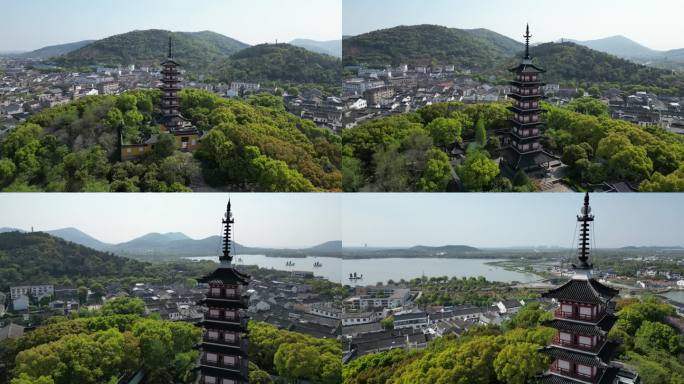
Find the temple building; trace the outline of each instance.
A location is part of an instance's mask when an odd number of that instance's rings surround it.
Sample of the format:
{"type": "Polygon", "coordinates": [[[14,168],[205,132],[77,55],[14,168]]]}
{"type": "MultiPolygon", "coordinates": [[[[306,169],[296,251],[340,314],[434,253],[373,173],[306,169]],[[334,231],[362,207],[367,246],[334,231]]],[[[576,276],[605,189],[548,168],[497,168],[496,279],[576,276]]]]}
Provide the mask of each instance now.
{"type": "MultiPolygon", "coordinates": [[[[194,151],[198,147],[202,132],[180,114],[179,107],[178,92],[182,89],[180,85],[181,81],[179,65],[172,57],[172,41],[169,35],[168,48],[168,54],[167,59],[160,64],[162,68],[160,72],[161,76],[161,103],[160,108],[162,116],[161,123],[159,127],[160,133],[166,132],[172,134],[176,140],[177,149],[181,151],[194,151]]],[[[121,133],[121,146],[120,157],[122,161],[135,159],[140,157],[146,153],[152,151],[159,138],[159,134],[152,134],[142,139],[140,143],[124,144],[123,136],[121,133]]]]}
{"type": "Polygon", "coordinates": [[[231,243],[231,227],[234,222],[231,211],[231,205],[229,200],[225,217],[222,222],[224,227],[222,254],[220,258],[220,265],[213,273],[198,280],[201,283],[207,284],[209,289],[204,299],[197,303],[207,308],[203,319],[199,324],[204,330],[201,343],[196,347],[200,352],[199,364],[196,368],[198,372],[197,383],[202,384],[239,384],[248,383],[249,378],[248,361],[248,317],[245,312],[248,307],[247,287],[251,277],[238,271],[232,266],[231,243]]]}
{"type": "Polygon", "coordinates": [[[546,321],[542,324],[558,330],[551,344],[539,350],[552,358],[553,362],[547,372],[538,379],[543,384],[634,384],[639,382],[638,376],[615,363],[611,362],[619,344],[607,340],[607,336],[617,319],[613,312],[614,308],[613,298],[617,296],[619,291],[602,284],[592,276],[593,265],[589,263],[590,249],[590,227],[594,220],[589,203],[589,195],[587,192],[580,214],[577,218],[580,228],[578,251],[579,265],[573,265],[574,275],[571,280],[559,287],[542,294],[542,297],[555,300],[559,305],[552,320],[546,321]]]}
{"type": "Polygon", "coordinates": [[[504,139],[504,151],[503,162],[510,177],[520,170],[527,172],[536,172],[548,168],[550,162],[556,158],[544,151],[540,142],[543,132],[544,124],[540,116],[544,111],[541,107],[540,102],[544,97],[542,88],[545,84],[541,81],[541,75],[545,70],[533,64],[530,54],[530,33],[528,24],[525,36],[526,42],[525,55],[521,63],[517,66],[508,70],[515,74],[515,78],[510,83],[511,89],[508,95],[513,101],[513,105],[509,109],[513,112],[512,127],[508,135],[504,139]]]}

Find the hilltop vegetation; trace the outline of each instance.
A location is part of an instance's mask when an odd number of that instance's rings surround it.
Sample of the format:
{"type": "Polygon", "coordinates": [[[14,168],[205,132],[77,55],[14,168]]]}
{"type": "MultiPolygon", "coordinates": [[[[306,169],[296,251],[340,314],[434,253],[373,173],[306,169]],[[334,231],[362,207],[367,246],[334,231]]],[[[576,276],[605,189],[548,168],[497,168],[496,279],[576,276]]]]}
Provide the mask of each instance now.
{"type": "Polygon", "coordinates": [[[154,30],[137,30],[95,41],[54,60],[58,65],[70,67],[82,67],[90,65],[117,65],[122,64],[155,65],[168,56],[168,37],[172,36],[173,46],[172,53],[175,60],[188,69],[206,68],[215,62],[226,58],[237,51],[248,47],[248,45],[228,37],[210,31],[194,32],[174,32],[152,29],[154,30]]]}
{"type": "Polygon", "coordinates": [[[104,252],[97,251],[41,232],[31,233],[7,232],[0,234],[0,291],[7,291],[12,285],[39,284],[55,284],[95,286],[99,284],[104,285],[115,282],[137,282],[142,281],[157,282],[162,281],[184,283],[187,278],[201,276],[215,267],[214,263],[190,263],[184,262],[157,264],[142,262],[104,252]]]}
{"type": "MultiPolygon", "coordinates": [[[[589,84],[597,84],[606,89],[610,87],[621,88],[627,90],[648,90],[663,94],[679,95],[684,93],[684,74],[674,74],[670,71],[645,66],[579,45],[572,43],[548,43],[534,47],[532,51],[535,61],[549,71],[544,75],[544,79],[549,82],[557,82],[581,86],[589,84]]],[[[513,60],[508,62],[513,66],[513,60]]]]}
{"type": "Polygon", "coordinates": [[[345,65],[362,64],[377,66],[389,64],[396,65],[403,63],[414,65],[445,65],[450,64],[477,69],[490,69],[499,61],[511,56],[522,48],[522,44],[518,43],[511,39],[493,32],[480,29],[476,30],[464,30],[433,25],[419,25],[415,26],[401,26],[371,32],[364,34],[343,39],[343,60],[345,65]]]}
{"type": "Polygon", "coordinates": [[[329,88],[340,88],[342,80],[340,60],[328,55],[312,52],[303,48],[281,43],[276,45],[272,44],[263,44],[244,49],[234,54],[228,59],[219,64],[213,69],[214,75],[218,80],[229,83],[233,81],[242,81],[262,83],[291,84],[316,84],[323,85],[329,88]]]}
{"type": "Polygon", "coordinates": [[[76,279],[100,277],[108,277],[141,276],[148,264],[101,252],[42,233],[30,233],[8,232],[0,234],[0,291],[6,291],[11,285],[24,284],[39,284],[69,278],[76,279]]]}
{"type": "Polygon", "coordinates": [[[136,91],[117,96],[103,96],[87,97],[71,103],[41,111],[0,141],[0,187],[7,191],[118,191],[122,192],[145,191],[189,191],[189,184],[203,174],[207,182],[213,186],[236,190],[291,191],[336,190],[341,188],[341,175],[339,168],[341,154],[339,138],[328,131],[317,127],[312,123],[285,112],[282,98],[273,96],[256,96],[247,101],[223,99],[209,92],[187,89],[180,93],[181,112],[201,130],[206,132],[196,156],[176,151],[171,135],[161,134],[159,143],[151,153],[137,162],[118,162],[118,132],[122,131],[124,142],[136,142],[145,135],[158,132],[159,111],[158,107],[159,91],[136,91]]]}
{"type": "MultiPolygon", "coordinates": [[[[511,77],[507,69],[519,63],[524,47],[521,43],[487,29],[462,30],[432,25],[403,26],[375,31],[343,39],[343,61],[346,66],[363,64],[371,66],[396,65],[404,63],[414,66],[433,65],[452,65],[473,70],[482,75],[495,75],[503,81],[511,77]]],[[[646,66],[569,42],[543,44],[530,48],[534,61],[550,71],[544,76],[546,81],[587,88],[596,84],[603,89],[618,88],[626,91],[647,90],[662,94],[677,95],[684,94],[684,74],[646,66]]],[[[680,54],[677,50],[668,54],[674,60],[680,54]]]]}
{"type": "MultiPolygon", "coordinates": [[[[494,160],[500,156],[500,139],[489,134],[494,130],[506,127],[510,116],[506,102],[483,105],[465,105],[458,103],[442,103],[423,108],[414,113],[377,119],[344,131],[342,137],[345,154],[343,161],[343,186],[346,191],[443,191],[451,189],[451,169],[460,177],[462,191],[528,191],[536,189],[521,172],[511,179],[501,176],[499,166],[494,160]],[[466,148],[465,161],[454,169],[444,150],[464,141],[475,142],[466,148]]],[[[577,188],[589,188],[589,184],[600,184],[606,182],[627,181],[645,191],[677,192],[684,191],[684,138],[655,126],[642,127],[626,122],[608,118],[606,105],[595,99],[585,98],[576,100],[565,107],[546,105],[547,128],[543,139],[546,148],[562,157],[563,162],[570,166],[568,177],[577,188]]]]}

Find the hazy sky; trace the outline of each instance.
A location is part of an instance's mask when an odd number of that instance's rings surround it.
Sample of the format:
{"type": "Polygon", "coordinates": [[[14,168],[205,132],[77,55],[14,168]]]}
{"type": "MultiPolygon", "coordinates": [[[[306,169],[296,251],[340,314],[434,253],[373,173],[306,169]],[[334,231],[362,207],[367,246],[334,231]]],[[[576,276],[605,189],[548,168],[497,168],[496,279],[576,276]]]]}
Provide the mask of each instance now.
{"type": "MultiPolygon", "coordinates": [[[[583,202],[581,194],[276,194],[232,193],[231,197],[236,221],[235,240],[249,246],[284,247],[307,247],[331,240],[343,240],[346,246],[357,246],[469,245],[479,247],[535,246],[542,245],[569,247],[573,245],[577,213],[583,202]]],[[[221,222],[228,194],[0,194],[0,227],[42,230],[75,227],[103,241],[114,243],[126,241],[149,232],[182,232],[197,239],[220,234],[221,222]]],[[[593,194],[591,204],[597,219],[595,225],[596,247],[618,247],[632,245],[684,246],[684,194],[593,194]]]]}
{"type": "MultiPolygon", "coordinates": [[[[221,222],[228,199],[228,194],[87,194],[80,193],[66,194],[13,194],[1,193],[0,198],[0,227],[8,227],[30,230],[32,225],[36,231],[75,227],[100,240],[111,243],[123,242],[151,232],[182,232],[193,238],[198,239],[221,234],[221,222]]],[[[340,228],[339,205],[337,197],[332,194],[285,194],[231,193],[230,197],[235,220],[234,239],[243,245],[273,247],[308,247],[332,240],[339,240],[340,228]]]]}
{"type": "Polygon", "coordinates": [[[587,40],[622,35],[654,49],[666,50],[684,48],[684,23],[680,22],[684,11],[684,0],[584,0],[562,1],[536,0],[428,0],[421,1],[409,0],[343,0],[343,34],[354,35],[378,29],[393,27],[399,25],[435,24],[459,28],[486,28],[521,41],[526,22],[530,22],[534,42],[547,42],[565,38],[587,40]]]}
{"type": "MultiPolygon", "coordinates": [[[[572,246],[577,214],[583,202],[583,194],[536,194],[479,194],[419,194],[345,195],[341,206],[343,239],[345,246],[410,246],[419,244],[426,245],[467,245],[479,247],[501,247],[545,245],[567,247],[572,246]]],[[[591,198],[591,205],[596,216],[595,229],[597,247],[617,247],[633,245],[643,245],[684,246],[682,231],[684,227],[684,194],[593,194],[591,198]]]]}
{"type": "Polygon", "coordinates": [[[341,39],[341,0],[129,0],[0,0],[0,51],[17,50],[32,50],[45,46],[91,39],[98,39],[137,29],[164,29],[176,31],[194,31],[211,30],[250,44],[306,38],[321,40],[341,39]]]}

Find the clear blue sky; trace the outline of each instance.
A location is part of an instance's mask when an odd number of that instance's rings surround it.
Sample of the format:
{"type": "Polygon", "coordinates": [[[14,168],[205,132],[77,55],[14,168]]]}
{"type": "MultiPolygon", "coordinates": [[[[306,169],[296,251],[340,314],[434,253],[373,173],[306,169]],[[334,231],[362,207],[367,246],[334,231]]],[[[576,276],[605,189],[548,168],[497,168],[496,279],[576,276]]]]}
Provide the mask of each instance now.
{"type": "MultiPolygon", "coordinates": [[[[577,213],[582,204],[583,196],[579,194],[278,194],[232,193],[232,198],[236,221],[235,233],[237,241],[250,246],[293,247],[311,246],[330,240],[343,240],[347,246],[401,246],[462,244],[481,247],[537,246],[544,245],[568,247],[572,245],[577,213]]],[[[183,232],[196,239],[220,234],[220,220],[225,208],[228,194],[0,194],[0,227],[46,230],[68,227],[76,227],[103,241],[115,243],[126,241],[149,232],[183,232]]],[[[684,194],[593,194],[592,207],[597,217],[595,229],[597,247],[618,247],[632,245],[684,246],[684,194]]]]}
{"type": "MultiPolygon", "coordinates": [[[[397,246],[430,245],[467,245],[479,247],[548,246],[572,247],[577,213],[583,203],[583,194],[499,194],[479,194],[411,194],[345,195],[342,204],[342,236],[345,246],[397,246]]],[[[684,246],[682,231],[684,227],[684,194],[592,194],[591,205],[596,216],[595,231],[597,239],[595,245],[599,247],[618,247],[636,245],[684,246]]]]}
{"type": "Polygon", "coordinates": [[[91,39],[98,39],[137,29],[164,29],[176,31],[194,31],[211,30],[250,44],[306,38],[321,40],[339,39],[341,35],[341,0],[136,0],[0,0],[0,51],[17,50],[32,50],[45,46],[91,39]]]}
{"type": "Polygon", "coordinates": [[[681,19],[684,14],[684,0],[584,0],[562,1],[536,0],[388,0],[343,0],[343,34],[355,35],[378,29],[393,27],[399,25],[435,24],[459,28],[486,28],[521,41],[525,23],[530,22],[535,42],[547,42],[565,38],[587,40],[619,35],[623,35],[653,49],[663,50],[684,48],[684,24],[681,19]]]}
{"type": "MultiPolygon", "coordinates": [[[[221,222],[229,195],[216,193],[212,194],[86,194],[82,193],[62,194],[17,194],[1,193],[0,198],[0,226],[30,230],[32,225],[36,231],[75,227],[102,241],[116,243],[127,241],[150,232],[182,232],[193,238],[198,239],[221,234],[221,222]]],[[[332,194],[287,194],[231,193],[230,197],[235,220],[234,239],[243,245],[273,247],[308,247],[332,240],[340,240],[340,222],[338,197],[332,194]]]]}

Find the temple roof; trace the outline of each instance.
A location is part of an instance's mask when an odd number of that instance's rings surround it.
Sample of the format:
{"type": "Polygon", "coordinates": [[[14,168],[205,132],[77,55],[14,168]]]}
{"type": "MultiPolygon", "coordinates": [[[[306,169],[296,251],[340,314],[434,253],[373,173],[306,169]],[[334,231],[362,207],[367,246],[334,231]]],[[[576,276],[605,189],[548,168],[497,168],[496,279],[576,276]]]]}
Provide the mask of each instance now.
{"type": "Polygon", "coordinates": [[[592,278],[588,279],[573,279],[558,287],[542,294],[542,297],[549,298],[554,298],[562,302],[562,300],[592,304],[606,303],[614,297],[618,295],[619,291],[602,284],[592,278]]]}
{"type": "Polygon", "coordinates": [[[234,370],[230,370],[217,368],[206,366],[195,367],[194,371],[195,370],[200,370],[202,374],[210,376],[218,377],[227,379],[240,380],[247,380],[248,378],[244,376],[240,373],[234,370]]]}
{"type": "Polygon", "coordinates": [[[531,73],[529,74],[538,73],[544,73],[547,71],[546,70],[533,64],[531,61],[525,60],[524,61],[515,67],[509,69],[510,72],[521,73],[531,73]]]}
{"type": "Polygon", "coordinates": [[[605,336],[613,326],[617,320],[617,316],[608,313],[597,325],[581,324],[576,322],[560,319],[555,319],[544,321],[543,325],[551,328],[567,330],[577,333],[588,335],[605,336]]]}
{"type": "MultiPolygon", "coordinates": [[[[539,384],[574,384],[585,383],[582,381],[573,379],[560,376],[548,373],[539,377],[539,384]]],[[[614,367],[608,367],[604,372],[597,384],[613,384],[619,370],[614,367]]]]}
{"type": "Polygon", "coordinates": [[[249,282],[250,276],[246,274],[241,273],[232,267],[221,266],[210,274],[197,280],[202,283],[209,283],[214,281],[219,282],[225,283],[242,284],[247,285],[249,282]]]}
{"type": "Polygon", "coordinates": [[[619,344],[611,342],[606,342],[601,350],[596,355],[589,352],[585,353],[570,350],[555,346],[546,346],[538,350],[540,352],[552,357],[583,364],[585,365],[599,367],[606,367],[614,355],[619,344]]]}
{"type": "Polygon", "coordinates": [[[504,152],[504,157],[508,163],[515,169],[530,169],[558,159],[543,150],[525,154],[520,154],[513,149],[509,149],[504,152]]]}

